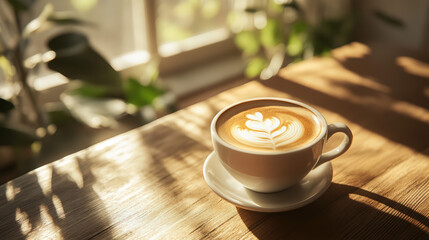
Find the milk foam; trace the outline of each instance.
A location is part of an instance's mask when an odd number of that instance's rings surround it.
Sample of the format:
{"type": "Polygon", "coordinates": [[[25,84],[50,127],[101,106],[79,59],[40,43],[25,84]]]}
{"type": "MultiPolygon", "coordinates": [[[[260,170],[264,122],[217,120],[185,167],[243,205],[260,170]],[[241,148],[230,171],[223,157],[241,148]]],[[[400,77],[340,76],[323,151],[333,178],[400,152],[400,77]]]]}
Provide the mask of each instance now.
{"type": "Polygon", "coordinates": [[[237,147],[248,150],[261,151],[284,151],[301,147],[312,142],[319,134],[321,130],[320,124],[316,116],[310,111],[301,107],[292,105],[288,106],[283,106],[270,105],[266,106],[258,106],[245,109],[233,109],[229,112],[224,113],[220,118],[217,127],[218,133],[221,138],[227,142],[237,147]]]}
{"type": "Polygon", "coordinates": [[[289,144],[296,141],[302,137],[304,132],[304,127],[300,121],[292,118],[286,122],[282,124],[279,118],[272,116],[266,119],[261,112],[256,112],[253,114],[247,114],[245,118],[249,119],[245,122],[245,127],[238,125],[233,126],[231,129],[231,135],[238,141],[246,145],[257,148],[270,148],[275,150],[279,147],[289,144]]]}

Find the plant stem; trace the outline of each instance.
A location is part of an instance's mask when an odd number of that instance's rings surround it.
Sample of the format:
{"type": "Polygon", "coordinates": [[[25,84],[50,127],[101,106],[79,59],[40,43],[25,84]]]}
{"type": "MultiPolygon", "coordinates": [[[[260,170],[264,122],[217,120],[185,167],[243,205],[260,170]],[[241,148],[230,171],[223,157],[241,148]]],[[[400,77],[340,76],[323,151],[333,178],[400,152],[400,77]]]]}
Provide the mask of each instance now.
{"type": "Polygon", "coordinates": [[[48,125],[47,119],[43,118],[43,113],[39,105],[36,97],[34,92],[28,84],[27,81],[28,74],[27,70],[23,65],[22,37],[22,29],[21,22],[19,16],[19,12],[16,10],[14,10],[14,17],[18,31],[18,41],[16,45],[13,50],[13,57],[15,61],[16,70],[17,72],[19,82],[20,81],[23,90],[28,97],[30,104],[32,108],[36,114],[38,127],[42,127],[46,129],[48,125]]]}

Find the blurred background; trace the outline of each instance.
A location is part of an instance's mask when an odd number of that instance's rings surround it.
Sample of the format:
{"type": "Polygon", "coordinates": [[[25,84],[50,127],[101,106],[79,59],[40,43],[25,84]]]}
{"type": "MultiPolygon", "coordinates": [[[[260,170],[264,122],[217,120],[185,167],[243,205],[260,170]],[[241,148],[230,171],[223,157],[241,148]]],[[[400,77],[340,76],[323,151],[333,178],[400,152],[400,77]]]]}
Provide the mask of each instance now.
{"type": "Polygon", "coordinates": [[[429,2],[424,0],[381,0],[377,1],[329,0],[312,1],[308,0],[89,0],[0,0],[0,184],[40,166],[85,148],[98,142],[147,123],[196,102],[225,89],[255,79],[262,81],[276,75],[280,68],[315,56],[328,57],[332,49],[354,41],[366,42],[386,42],[414,51],[429,53],[429,2]]]}

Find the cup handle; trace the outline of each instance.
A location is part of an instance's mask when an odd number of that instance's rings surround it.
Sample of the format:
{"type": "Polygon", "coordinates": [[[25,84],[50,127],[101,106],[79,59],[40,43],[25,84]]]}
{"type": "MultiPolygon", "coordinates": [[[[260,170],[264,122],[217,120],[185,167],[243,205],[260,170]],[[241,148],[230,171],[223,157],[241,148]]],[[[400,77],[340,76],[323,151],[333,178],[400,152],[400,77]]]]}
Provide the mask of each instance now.
{"type": "Polygon", "coordinates": [[[328,125],[328,130],[327,139],[328,139],[334,134],[338,132],[341,132],[345,134],[345,136],[342,142],[341,142],[339,146],[332,150],[322,154],[314,168],[315,168],[330,160],[335,158],[339,156],[349,149],[351,145],[353,137],[351,130],[344,124],[342,123],[334,123],[328,125]]]}

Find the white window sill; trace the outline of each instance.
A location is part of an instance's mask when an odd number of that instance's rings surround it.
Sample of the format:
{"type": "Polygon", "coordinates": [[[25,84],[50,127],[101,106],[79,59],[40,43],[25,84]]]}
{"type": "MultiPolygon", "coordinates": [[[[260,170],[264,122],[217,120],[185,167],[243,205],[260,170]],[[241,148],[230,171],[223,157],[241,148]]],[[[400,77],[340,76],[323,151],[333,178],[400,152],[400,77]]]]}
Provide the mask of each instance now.
{"type": "MultiPolygon", "coordinates": [[[[245,66],[240,55],[234,55],[226,56],[199,66],[187,69],[183,71],[172,73],[162,78],[162,79],[172,93],[177,97],[187,96],[198,91],[220,83],[231,78],[242,75],[245,66]]],[[[64,90],[66,85],[70,81],[65,77],[58,73],[53,73],[37,78],[33,75],[33,86],[36,91],[41,92],[49,91],[51,93],[55,92],[59,94],[64,90]]],[[[126,55],[113,61],[112,65],[121,72],[124,76],[133,76],[133,72],[137,73],[141,71],[135,71],[135,70],[142,67],[143,63],[147,62],[149,56],[145,54],[137,53],[126,55]]],[[[50,96],[49,99],[54,99],[58,96],[50,96]]]]}
{"type": "Polygon", "coordinates": [[[192,94],[193,93],[219,83],[236,76],[242,75],[245,66],[240,55],[234,55],[228,57],[222,58],[216,61],[184,71],[179,73],[175,73],[163,78],[163,80],[175,96],[179,97],[192,94]]]}

